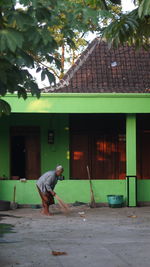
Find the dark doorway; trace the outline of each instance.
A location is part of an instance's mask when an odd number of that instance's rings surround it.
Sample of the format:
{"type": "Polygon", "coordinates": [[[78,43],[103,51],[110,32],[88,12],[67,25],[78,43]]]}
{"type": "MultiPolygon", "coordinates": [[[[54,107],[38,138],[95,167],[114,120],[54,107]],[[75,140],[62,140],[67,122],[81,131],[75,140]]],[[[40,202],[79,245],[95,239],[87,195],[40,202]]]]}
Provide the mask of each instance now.
{"type": "Polygon", "coordinates": [[[71,115],[70,119],[71,131],[71,138],[70,142],[71,150],[71,179],[88,179],[86,167],[88,165],[90,169],[92,179],[125,179],[126,173],[126,157],[125,122],[125,117],[122,115],[99,115],[97,114],[79,115],[71,115]]]}
{"type": "Polygon", "coordinates": [[[11,176],[13,179],[16,178],[37,179],[40,175],[40,129],[37,127],[13,127],[12,126],[10,135],[11,141],[11,159],[10,157],[11,165],[11,176]]]}
{"type": "Polygon", "coordinates": [[[13,176],[18,176],[22,178],[26,176],[26,165],[25,148],[25,137],[23,136],[12,136],[11,141],[11,167],[12,165],[11,174],[13,176]]]}

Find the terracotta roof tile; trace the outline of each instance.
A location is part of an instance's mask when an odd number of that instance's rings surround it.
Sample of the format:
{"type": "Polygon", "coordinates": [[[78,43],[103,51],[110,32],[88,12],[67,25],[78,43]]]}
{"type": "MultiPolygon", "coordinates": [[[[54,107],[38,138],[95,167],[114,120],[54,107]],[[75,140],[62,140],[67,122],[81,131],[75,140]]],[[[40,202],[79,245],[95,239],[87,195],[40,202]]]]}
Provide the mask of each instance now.
{"type": "Polygon", "coordinates": [[[81,56],[65,75],[64,77],[55,88],[46,88],[46,91],[52,92],[56,92],[89,93],[150,93],[150,52],[143,49],[137,50],[133,47],[126,46],[121,46],[117,49],[109,48],[107,43],[96,38],[88,47],[82,54],[81,56]]]}

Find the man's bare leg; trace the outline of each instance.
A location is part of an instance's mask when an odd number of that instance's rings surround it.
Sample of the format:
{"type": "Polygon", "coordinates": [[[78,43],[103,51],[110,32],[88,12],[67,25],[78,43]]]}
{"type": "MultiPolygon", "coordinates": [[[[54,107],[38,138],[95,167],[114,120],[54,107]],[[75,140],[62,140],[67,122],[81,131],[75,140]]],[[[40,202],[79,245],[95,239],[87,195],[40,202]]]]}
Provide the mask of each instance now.
{"type": "Polygon", "coordinates": [[[42,202],[42,207],[41,214],[43,215],[50,216],[54,215],[50,212],[49,211],[49,207],[50,205],[49,200],[49,196],[42,193],[38,187],[37,186],[38,190],[38,191],[40,195],[42,202]]]}
{"type": "Polygon", "coordinates": [[[50,206],[48,198],[45,197],[45,201],[43,201],[43,210],[42,214],[45,215],[50,216],[54,215],[50,212],[49,211],[49,206],[50,206]]]}
{"type": "Polygon", "coordinates": [[[44,215],[48,216],[52,216],[53,215],[49,210],[49,205],[46,205],[43,210],[42,213],[44,215]]]}

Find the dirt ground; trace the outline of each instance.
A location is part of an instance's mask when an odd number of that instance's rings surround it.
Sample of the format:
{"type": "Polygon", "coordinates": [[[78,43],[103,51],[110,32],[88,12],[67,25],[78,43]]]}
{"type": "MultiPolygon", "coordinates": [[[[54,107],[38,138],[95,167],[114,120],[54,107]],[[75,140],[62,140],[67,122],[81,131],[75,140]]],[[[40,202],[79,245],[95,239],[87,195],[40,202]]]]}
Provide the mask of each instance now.
{"type": "Polygon", "coordinates": [[[120,208],[114,209],[106,207],[91,209],[86,205],[78,207],[71,207],[71,212],[67,215],[62,214],[57,206],[53,207],[54,216],[50,217],[42,216],[39,209],[31,209],[25,208],[7,212],[0,212],[1,224],[10,224],[14,226],[12,232],[0,236],[0,266],[3,267],[11,266],[36,267],[36,266],[65,267],[120,267],[132,266],[139,267],[150,267],[150,207],[134,208],[120,208]],[[62,255],[56,256],[52,255],[52,251],[61,252],[66,252],[66,255],[62,255]]]}

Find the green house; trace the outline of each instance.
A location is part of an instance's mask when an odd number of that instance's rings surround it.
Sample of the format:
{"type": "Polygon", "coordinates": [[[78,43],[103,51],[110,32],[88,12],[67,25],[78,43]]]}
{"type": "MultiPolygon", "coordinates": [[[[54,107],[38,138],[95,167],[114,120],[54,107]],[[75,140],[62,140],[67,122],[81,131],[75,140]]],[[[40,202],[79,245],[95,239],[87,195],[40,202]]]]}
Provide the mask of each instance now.
{"type": "Polygon", "coordinates": [[[20,204],[30,204],[41,203],[35,185],[35,180],[43,173],[59,164],[63,164],[65,171],[65,180],[59,183],[56,188],[56,192],[67,202],[72,203],[76,201],[89,202],[90,198],[90,190],[87,172],[87,166],[89,166],[96,202],[107,203],[107,195],[115,194],[124,195],[127,206],[135,206],[139,204],[148,204],[150,200],[150,88],[150,53],[142,49],[137,51],[133,47],[121,46],[117,49],[109,48],[107,43],[95,39],[88,47],[55,88],[43,88],[40,100],[29,95],[27,100],[18,100],[16,95],[7,95],[4,99],[11,104],[12,112],[10,116],[1,116],[0,122],[0,200],[13,200],[13,188],[16,184],[16,201],[20,204]]]}

